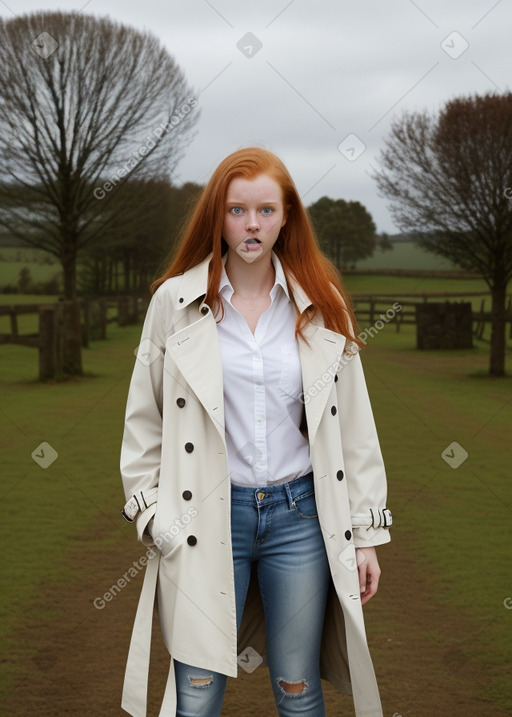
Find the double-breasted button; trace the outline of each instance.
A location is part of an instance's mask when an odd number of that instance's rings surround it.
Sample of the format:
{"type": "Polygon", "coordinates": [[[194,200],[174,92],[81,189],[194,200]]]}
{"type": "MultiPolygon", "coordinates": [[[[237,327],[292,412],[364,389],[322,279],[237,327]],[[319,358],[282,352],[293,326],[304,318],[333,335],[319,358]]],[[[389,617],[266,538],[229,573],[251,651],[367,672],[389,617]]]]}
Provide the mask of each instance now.
{"type": "Polygon", "coordinates": [[[209,310],[208,306],[204,305],[203,305],[200,310],[203,315],[204,315],[208,314],[209,310]]]}
{"type": "Polygon", "coordinates": [[[192,535],[191,535],[187,537],[187,542],[189,546],[194,546],[197,544],[197,540],[196,536],[192,535]]]}
{"type": "Polygon", "coordinates": [[[337,373],[334,377],[334,382],[337,382],[338,381],[338,377],[337,373]]]}
{"type": "Polygon", "coordinates": [[[185,445],[185,448],[186,452],[190,453],[194,450],[194,446],[193,443],[189,442],[188,441],[185,445]]]}
{"type": "Polygon", "coordinates": [[[188,490],[185,490],[182,494],[182,498],[187,501],[191,500],[192,496],[192,492],[188,490]]]}
{"type": "Polygon", "coordinates": [[[352,536],[352,534],[350,530],[347,530],[345,533],[345,538],[348,540],[350,540],[352,536]]]}
{"type": "Polygon", "coordinates": [[[336,416],[337,410],[336,406],[332,406],[331,409],[331,413],[334,417],[335,414],[336,416]]]}
{"type": "Polygon", "coordinates": [[[181,408],[182,408],[185,406],[186,402],[185,398],[181,397],[179,397],[176,401],[177,406],[181,408]]]}
{"type": "Polygon", "coordinates": [[[338,480],[340,481],[343,480],[344,476],[344,473],[342,469],[338,470],[336,475],[338,480]]]}
{"type": "Polygon", "coordinates": [[[184,298],[182,297],[179,298],[179,303],[183,303],[184,302],[184,298]]]}

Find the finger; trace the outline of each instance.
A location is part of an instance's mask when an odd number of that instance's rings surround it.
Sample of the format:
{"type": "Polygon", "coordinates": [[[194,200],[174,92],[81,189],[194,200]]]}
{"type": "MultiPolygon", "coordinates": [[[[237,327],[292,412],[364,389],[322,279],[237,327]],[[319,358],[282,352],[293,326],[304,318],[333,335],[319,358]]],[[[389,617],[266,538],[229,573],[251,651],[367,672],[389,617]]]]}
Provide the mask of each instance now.
{"type": "Polygon", "coordinates": [[[364,590],[362,590],[362,605],[366,604],[377,592],[379,582],[380,572],[376,571],[377,572],[367,573],[367,583],[364,590]]]}
{"type": "Polygon", "coordinates": [[[366,589],[368,581],[368,562],[365,555],[363,551],[359,550],[356,553],[358,572],[360,587],[360,593],[363,594],[366,589]]]}

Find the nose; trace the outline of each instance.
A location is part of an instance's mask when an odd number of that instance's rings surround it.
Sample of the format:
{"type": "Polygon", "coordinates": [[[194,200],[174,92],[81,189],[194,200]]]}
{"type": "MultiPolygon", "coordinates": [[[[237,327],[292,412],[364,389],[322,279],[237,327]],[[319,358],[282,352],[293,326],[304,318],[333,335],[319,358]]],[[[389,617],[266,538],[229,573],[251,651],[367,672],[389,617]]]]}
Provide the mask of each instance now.
{"type": "Polygon", "coordinates": [[[247,213],[246,227],[247,231],[259,231],[260,226],[258,216],[255,211],[251,211],[247,213]]]}

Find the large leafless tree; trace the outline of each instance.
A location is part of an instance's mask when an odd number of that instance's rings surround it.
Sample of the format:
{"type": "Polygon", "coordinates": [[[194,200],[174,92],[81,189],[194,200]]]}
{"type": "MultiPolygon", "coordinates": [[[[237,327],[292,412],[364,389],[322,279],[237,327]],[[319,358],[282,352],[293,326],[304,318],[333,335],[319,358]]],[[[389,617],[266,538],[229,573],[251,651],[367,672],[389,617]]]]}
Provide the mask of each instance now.
{"type": "Polygon", "coordinates": [[[68,13],[41,12],[11,20],[0,20],[0,224],[9,233],[58,257],[63,266],[66,299],[76,299],[76,263],[79,250],[101,238],[114,225],[119,229],[124,222],[137,220],[116,196],[118,188],[131,177],[155,179],[169,177],[191,136],[191,131],[198,116],[197,101],[177,63],[155,37],[107,19],[68,13]]]}
{"type": "Polygon", "coordinates": [[[420,242],[431,251],[448,258],[461,267],[481,274],[490,288],[492,300],[490,375],[502,377],[505,373],[506,336],[505,329],[507,288],[512,275],[512,93],[459,98],[449,101],[438,115],[425,112],[405,113],[394,122],[381,157],[381,169],[374,175],[381,193],[391,200],[390,208],[398,226],[405,231],[420,232],[420,242]]]}

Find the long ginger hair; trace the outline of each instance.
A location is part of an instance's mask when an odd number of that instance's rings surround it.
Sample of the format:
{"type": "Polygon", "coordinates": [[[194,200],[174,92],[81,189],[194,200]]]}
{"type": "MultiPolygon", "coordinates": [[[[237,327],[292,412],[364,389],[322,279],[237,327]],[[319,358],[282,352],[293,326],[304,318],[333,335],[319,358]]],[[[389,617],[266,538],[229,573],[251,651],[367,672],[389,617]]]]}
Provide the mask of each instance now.
{"type": "MultiPolygon", "coordinates": [[[[309,216],[303,205],[290,174],[280,159],[271,152],[258,148],[245,148],[237,151],[225,158],[218,166],[197,202],[185,227],[171,263],[163,275],[152,283],[150,288],[152,293],[167,279],[180,274],[200,263],[212,252],[205,303],[214,309],[222,306],[218,290],[222,269],[222,258],[229,247],[221,235],[226,209],[225,203],[229,184],[234,178],[241,177],[250,180],[261,174],[266,174],[279,184],[282,190],[284,211],[287,219],[273,248],[281,262],[286,276],[292,275],[313,303],[297,319],[295,333],[303,338],[302,330],[319,312],[326,328],[341,334],[361,348],[364,344],[357,336],[357,324],[349,297],[343,286],[340,274],[319,248],[309,216]]],[[[293,303],[296,305],[290,288],[293,303]]]]}

